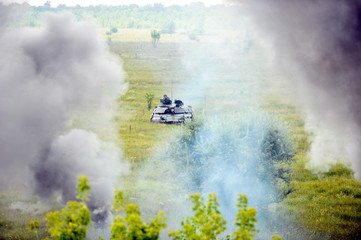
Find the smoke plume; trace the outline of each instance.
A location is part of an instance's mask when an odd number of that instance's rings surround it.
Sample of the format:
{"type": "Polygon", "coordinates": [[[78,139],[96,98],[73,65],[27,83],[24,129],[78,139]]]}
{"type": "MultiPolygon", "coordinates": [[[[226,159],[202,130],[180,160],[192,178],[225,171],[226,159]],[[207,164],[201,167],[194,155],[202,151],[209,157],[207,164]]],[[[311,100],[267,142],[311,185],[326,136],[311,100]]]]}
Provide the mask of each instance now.
{"type": "Polygon", "coordinates": [[[298,96],[305,106],[307,123],[314,135],[313,143],[310,153],[311,158],[309,166],[327,170],[329,165],[340,160],[349,160],[356,175],[360,177],[361,171],[360,156],[361,142],[359,136],[361,129],[360,101],[361,97],[360,70],[359,66],[361,55],[360,49],[361,33],[360,29],[361,23],[361,1],[329,1],[315,0],[293,1],[280,0],[276,1],[240,1],[234,0],[227,3],[239,5],[240,14],[243,14],[250,18],[255,30],[261,38],[266,39],[271,43],[275,58],[273,59],[274,67],[282,70],[290,80],[294,82],[297,89],[298,96]]]}
{"type": "MultiPolygon", "coordinates": [[[[109,107],[126,88],[123,82],[124,78],[121,62],[114,56],[110,54],[95,25],[88,23],[76,23],[70,13],[61,15],[49,15],[45,18],[44,27],[38,30],[7,30],[0,35],[0,116],[0,156],[1,166],[0,173],[2,187],[19,183],[30,183],[34,188],[35,193],[43,197],[50,197],[56,190],[61,192],[63,201],[74,199],[76,179],[80,173],[88,176],[93,187],[91,203],[93,209],[103,207],[106,201],[111,195],[111,186],[116,177],[126,172],[128,168],[127,164],[121,163],[121,151],[111,144],[100,141],[94,133],[77,129],[71,130],[70,117],[77,112],[85,111],[90,112],[109,107]]],[[[98,124],[109,124],[106,122],[98,122],[98,124]]]]}
{"type": "MultiPolygon", "coordinates": [[[[177,209],[183,209],[187,204],[181,201],[188,193],[199,192],[205,197],[212,192],[217,193],[221,212],[227,221],[228,235],[235,229],[233,225],[237,211],[237,194],[242,193],[247,194],[250,206],[255,207],[258,212],[257,217],[258,221],[257,228],[261,229],[260,238],[265,238],[276,231],[281,231],[277,223],[292,228],[291,224],[285,222],[272,209],[271,204],[280,201],[286,195],[289,182],[287,175],[288,169],[280,166],[290,162],[294,153],[293,146],[287,134],[287,130],[282,123],[259,114],[242,112],[242,115],[227,116],[227,121],[222,117],[210,117],[202,123],[193,125],[189,128],[179,130],[165,150],[164,147],[157,157],[161,159],[166,167],[157,166],[159,173],[158,178],[172,186],[177,186],[173,193],[176,200],[172,206],[177,205],[177,209]]],[[[169,224],[174,227],[181,217],[170,212],[169,224]]],[[[183,215],[188,210],[182,210],[183,215]]]]}
{"type": "Polygon", "coordinates": [[[261,230],[260,239],[280,231],[275,222],[282,224],[289,229],[293,227],[271,209],[271,205],[282,199],[287,192],[289,179],[285,176],[288,169],[281,169],[278,165],[292,160],[293,149],[287,134],[287,127],[275,118],[262,113],[260,102],[263,92],[262,85],[269,76],[267,60],[258,43],[252,45],[244,32],[239,41],[223,40],[216,42],[196,42],[180,44],[180,64],[176,66],[179,73],[173,84],[174,98],[181,98],[187,104],[191,104],[196,110],[194,122],[169,132],[169,141],[161,144],[153,156],[144,165],[142,169],[137,169],[139,189],[153,180],[159,185],[153,187],[150,198],[148,188],[146,197],[137,199],[139,205],[164,210],[168,217],[168,229],[177,229],[182,218],[191,215],[189,203],[187,199],[190,193],[199,192],[206,198],[211,191],[217,193],[222,215],[227,219],[227,234],[232,233],[236,212],[237,194],[246,193],[249,200],[249,206],[256,207],[259,221],[257,228],[261,230]],[[180,209],[175,214],[174,209],[180,209]]]}

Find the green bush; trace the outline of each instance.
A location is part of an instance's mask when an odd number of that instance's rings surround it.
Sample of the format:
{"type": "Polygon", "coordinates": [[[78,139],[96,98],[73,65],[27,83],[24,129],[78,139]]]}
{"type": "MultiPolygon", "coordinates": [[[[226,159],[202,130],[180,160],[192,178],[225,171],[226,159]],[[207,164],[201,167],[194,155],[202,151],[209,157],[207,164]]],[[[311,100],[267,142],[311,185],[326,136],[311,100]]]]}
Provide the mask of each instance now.
{"type": "Polygon", "coordinates": [[[254,233],[258,232],[259,231],[255,228],[255,224],[257,221],[256,216],[257,212],[256,209],[252,208],[248,208],[248,201],[246,195],[242,194],[239,194],[239,197],[237,206],[239,209],[238,213],[237,213],[235,225],[237,226],[237,228],[233,234],[232,237],[236,240],[240,239],[242,240],[255,239],[255,237],[254,233]]]}
{"type": "Polygon", "coordinates": [[[166,218],[163,212],[160,211],[157,216],[153,217],[152,221],[148,224],[143,222],[140,216],[140,212],[138,206],[134,204],[129,204],[124,208],[124,202],[123,193],[120,191],[116,191],[114,199],[113,210],[117,213],[119,213],[126,209],[125,214],[125,219],[121,216],[116,216],[111,227],[111,240],[115,240],[119,239],[124,240],[140,239],[149,240],[155,240],[159,238],[159,233],[162,228],[166,227],[166,218]]]}
{"type": "Polygon", "coordinates": [[[148,112],[152,107],[152,102],[154,98],[154,94],[152,93],[146,93],[145,96],[147,104],[147,106],[148,112]]]}
{"type": "Polygon", "coordinates": [[[176,240],[189,239],[199,240],[216,239],[218,235],[226,230],[226,222],[222,216],[218,209],[219,205],[217,201],[216,194],[209,194],[207,205],[203,203],[204,199],[198,193],[190,196],[192,200],[194,206],[192,209],[195,213],[193,217],[188,217],[185,222],[182,221],[181,225],[181,229],[174,231],[170,231],[169,235],[172,239],[176,240]]]}
{"type": "Polygon", "coordinates": [[[31,220],[27,226],[27,230],[31,231],[35,236],[36,236],[37,240],[39,239],[38,235],[38,231],[40,226],[40,223],[38,221],[34,220],[32,220],[32,222],[31,220]]]}
{"type": "MultiPolygon", "coordinates": [[[[69,201],[65,207],[61,212],[57,211],[47,213],[47,221],[48,230],[53,240],[79,240],[86,239],[87,227],[91,221],[90,213],[85,202],[89,197],[90,187],[88,183],[88,179],[84,176],[79,176],[77,187],[77,198],[83,202],[69,201]]],[[[113,223],[110,227],[111,231],[111,240],[158,240],[161,229],[166,227],[166,217],[162,211],[152,218],[150,223],[143,222],[141,218],[141,213],[138,206],[134,204],[128,204],[126,207],[122,191],[115,191],[113,207],[113,211],[116,216],[113,221],[113,223]],[[125,215],[121,215],[125,209],[125,215]]],[[[222,233],[226,231],[226,222],[219,210],[219,204],[215,193],[211,193],[206,204],[200,194],[198,193],[190,195],[193,205],[194,216],[187,217],[186,221],[181,223],[181,228],[175,231],[169,231],[169,235],[172,239],[177,240],[185,239],[192,240],[206,240],[217,239],[222,233]]],[[[255,239],[255,235],[258,231],[255,226],[257,222],[256,216],[257,212],[254,208],[248,208],[248,201],[245,194],[239,194],[238,202],[237,206],[238,210],[234,224],[236,228],[232,235],[227,235],[225,239],[232,240],[248,240],[255,239]]],[[[39,228],[39,221],[32,221],[27,226],[28,230],[34,233],[38,237],[37,232],[39,228]]],[[[272,239],[282,240],[278,235],[273,235],[272,239]]],[[[342,218],[349,218],[345,214],[342,218]]]]}
{"type": "Polygon", "coordinates": [[[159,41],[160,40],[161,32],[157,30],[151,30],[151,35],[153,47],[156,48],[159,41]]]}
{"type": "Polygon", "coordinates": [[[351,169],[340,163],[338,163],[336,164],[331,166],[328,172],[324,174],[326,175],[324,176],[331,177],[346,177],[351,178],[353,177],[353,173],[351,169]]]}
{"type": "Polygon", "coordinates": [[[120,239],[118,240],[128,239],[126,240],[138,239],[155,240],[159,238],[159,234],[160,230],[166,226],[165,221],[166,223],[166,218],[163,213],[164,212],[159,212],[157,216],[153,218],[153,221],[148,224],[144,223],[141,218],[139,209],[137,205],[133,204],[128,204],[126,207],[126,215],[125,220],[122,216],[117,216],[114,220],[111,226],[111,234],[112,232],[111,240],[120,239]]]}
{"type": "MultiPolygon", "coordinates": [[[[294,146],[288,135],[287,128],[277,120],[262,116],[249,116],[240,118],[229,118],[225,121],[217,118],[210,119],[205,123],[195,123],[187,125],[178,131],[175,135],[163,157],[164,161],[171,161],[175,164],[181,179],[189,179],[188,182],[183,181],[185,187],[191,191],[197,192],[203,190],[204,184],[213,185],[219,184],[213,181],[223,181],[222,178],[212,178],[213,169],[216,165],[218,175],[234,175],[234,179],[239,179],[233,184],[241,184],[242,179],[251,179],[255,182],[260,182],[265,189],[265,195],[270,195],[274,194],[272,190],[276,185],[277,194],[271,197],[273,200],[278,199],[283,199],[291,190],[289,185],[290,181],[291,165],[293,161],[294,151],[294,146]],[[213,182],[208,182],[211,178],[213,182]]],[[[239,189],[240,185],[234,187],[239,189]]]]}
{"type": "MultiPolygon", "coordinates": [[[[177,240],[187,239],[192,240],[204,240],[217,239],[218,236],[226,230],[226,222],[218,209],[219,205],[215,193],[209,194],[207,205],[203,204],[204,200],[198,193],[190,196],[193,203],[193,208],[194,216],[187,217],[186,221],[181,223],[181,228],[175,231],[170,231],[169,235],[172,239],[177,240]]],[[[248,208],[248,201],[245,194],[239,194],[237,208],[238,206],[238,211],[234,225],[236,226],[236,228],[232,235],[227,235],[226,239],[231,240],[248,240],[255,239],[255,235],[258,231],[255,226],[257,222],[256,216],[257,212],[255,208],[248,208]]]]}
{"type": "MultiPolygon", "coordinates": [[[[47,213],[46,219],[47,221],[47,226],[49,226],[49,232],[53,240],[81,240],[86,238],[87,226],[91,221],[90,217],[90,213],[85,202],[68,201],[66,206],[61,212],[57,211],[47,213]]],[[[77,198],[83,201],[89,200],[88,199],[90,189],[87,178],[84,176],[79,176],[78,183],[77,198]]]]}

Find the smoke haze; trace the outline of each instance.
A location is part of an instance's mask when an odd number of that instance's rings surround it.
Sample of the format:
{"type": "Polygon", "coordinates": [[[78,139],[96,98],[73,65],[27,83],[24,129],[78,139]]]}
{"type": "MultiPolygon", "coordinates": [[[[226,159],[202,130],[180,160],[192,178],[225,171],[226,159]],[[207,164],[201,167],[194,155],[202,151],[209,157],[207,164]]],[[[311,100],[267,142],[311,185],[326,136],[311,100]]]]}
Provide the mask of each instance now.
{"type": "MultiPolygon", "coordinates": [[[[287,177],[283,174],[288,170],[277,167],[277,162],[284,162],[291,161],[293,154],[293,148],[283,124],[259,114],[242,112],[242,115],[227,116],[227,121],[223,120],[224,115],[217,117],[210,117],[194,132],[179,130],[165,151],[157,157],[163,160],[167,170],[161,173],[159,178],[163,179],[173,185],[177,183],[176,199],[181,199],[188,193],[199,192],[206,198],[208,194],[212,192],[217,193],[220,209],[227,222],[228,235],[234,228],[233,223],[235,219],[237,198],[238,193],[246,193],[250,204],[248,205],[256,208],[258,212],[257,217],[258,221],[257,228],[261,230],[260,239],[273,233],[271,228],[276,226],[271,222],[278,222],[282,224],[287,224],[271,210],[270,205],[281,200],[283,196],[276,187],[280,189],[287,184],[287,177]],[[167,179],[169,174],[171,178],[167,179]]],[[[175,215],[171,213],[170,224],[174,226],[179,219],[173,219],[175,215]]],[[[185,204],[178,203],[177,208],[182,209],[185,204]]],[[[188,211],[182,210],[183,214],[188,211]]]]}
{"type": "MultiPolygon", "coordinates": [[[[180,98],[193,106],[205,106],[207,120],[202,128],[191,137],[186,133],[179,133],[174,136],[175,140],[163,147],[153,158],[164,160],[163,166],[155,167],[160,175],[153,177],[160,182],[175,186],[173,192],[163,187],[158,192],[162,193],[167,192],[175,199],[173,206],[164,205],[170,209],[182,209],[183,217],[188,213],[183,200],[187,193],[200,191],[206,197],[209,192],[217,192],[222,211],[230,225],[233,221],[234,207],[237,193],[245,192],[249,197],[249,206],[256,207],[259,212],[259,228],[264,236],[274,233],[282,228],[268,229],[275,222],[286,225],[283,236],[286,236],[295,229],[290,219],[277,219],[278,215],[271,213],[272,203],[277,202],[275,183],[268,181],[267,172],[257,171],[262,167],[258,164],[263,154],[261,143],[267,140],[268,125],[259,109],[260,99],[256,99],[262,89],[272,85],[273,72],[287,79],[295,87],[294,91],[305,110],[306,126],[313,135],[309,167],[317,170],[327,171],[329,166],[337,161],[352,162],[352,167],[357,176],[361,171],[359,161],[360,140],[358,136],[361,124],[359,117],[359,71],[358,66],[360,54],[358,32],[358,4],[329,1],[232,1],[239,4],[237,11],[230,11],[236,21],[247,17],[247,24],[240,26],[240,31],[246,31],[240,43],[225,42],[217,43],[208,43],[200,42],[181,46],[180,51],[182,55],[180,67],[188,84],[173,84],[175,98],[180,98]],[[250,117],[244,120],[231,112],[250,117]],[[187,169],[183,164],[193,161],[193,165],[187,169]],[[245,134],[247,128],[251,129],[249,135],[245,134]],[[265,60],[267,52],[269,59],[265,60]]],[[[170,228],[179,222],[181,216],[167,212],[170,228]]],[[[150,160],[149,165],[153,165],[155,161],[150,160]]],[[[141,181],[147,178],[142,176],[141,181]]],[[[143,171],[140,175],[146,175],[143,171]]]]}
{"type": "MultiPolygon", "coordinates": [[[[233,221],[237,193],[246,193],[249,197],[249,206],[258,208],[261,233],[269,236],[274,230],[266,231],[268,221],[284,223],[267,215],[268,207],[278,200],[275,186],[260,162],[269,159],[262,147],[270,135],[282,140],[278,150],[288,154],[285,159],[292,158],[292,148],[287,145],[287,137],[282,138],[270,131],[271,121],[259,112],[259,97],[265,79],[272,80],[263,51],[259,45],[267,41],[273,69],[279,71],[295,85],[300,101],[305,105],[307,126],[314,134],[309,167],[327,171],[329,165],[343,159],[349,159],[355,172],[359,177],[361,170],[359,158],[361,141],[358,136],[361,130],[359,69],[360,57],[359,15],[360,2],[342,2],[317,0],[295,1],[229,1],[240,7],[230,12],[238,22],[241,14],[250,19],[251,26],[240,25],[256,33],[255,44],[243,34],[242,44],[229,42],[205,44],[201,42],[182,46],[179,51],[183,53],[179,68],[185,73],[184,78],[188,80],[185,84],[174,81],[174,98],[181,98],[186,104],[204,106],[207,120],[191,138],[182,129],[175,133],[171,142],[161,146],[159,152],[137,169],[138,184],[131,179],[135,192],[144,187],[145,197],[136,195],[136,201],[149,210],[145,215],[153,215],[153,210],[165,208],[169,221],[169,229],[175,229],[181,218],[189,213],[189,204],[184,200],[191,191],[201,191],[204,197],[210,192],[218,193],[220,204],[229,224],[233,221]],[[194,161],[191,168],[180,164],[194,161]]],[[[0,41],[0,153],[1,168],[0,172],[2,188],[10,184],[29,182],[37,194],[45,198],[50,196],[56,191],[60,191],[63,201],[73,199],[77,174],[88,175],[92,187],[90,208],[98,213],[95,220],[103,220],[106,216],[114,180],[120,175],[127,173],[129,166],[121,161],[121,152],[116,147],[102,141],[94,133],[79,129],[71,129],[69,119],[77,111],[97,109],[111,104],[125,89],[123,82],[124,74],[118,59],[109,54],[94,25],[85,23],[75,23],[70,15],[52,16],[46,17],[46,28],[31,31],[17,30],[1,32],[0,41]]],[[[275,128],[277,133],[283,133],[281,125],[275,128]]]]}
{"type": "Polygon", "coordinates": [[[152,157],[144,163],[143,167],[136,170],[138,188],[149,186],[149,182],[154,181],[159,184],[147,190],[147,197],[137,199],[139,205],[145,208],[151,206],[152,210],[160,209],[165,211],[168,218],[168,229],[177,229],[182,218],[191,215],[190,204],[187,200],[190,193],[199,192],[206,199],[210,192],[217,193],[222,215],[227,219],[228,235],[233,229],[236,212],[237,194],[246,193],[249,200],[249,206],[257,208],[258,213],[257,218],[259,222],[256,227],[261,230],[260,239],[276,232],[274,222],[289,226],[287,231],[293,228],[292,223],[283,221],[279,216],[270,210],[271,204],[280,201],[278,189],[278,184],[287,185],[285,176],[273,176],[276,163],[275,159],[288,162],[293,156],[293,149],[287,135],[287,128],[274,117],[262,113],[261,104],[261,97],[265,95],[264,83],[272,77],[267,60],[259,43],[253,44],[244,32],[235,43],[226,39],[215,42],[198,42],[179,44],[180,63],[176,66],[178,75],[172,78],[173,98],[179,98],[196,109],[195,119],[203,119],[200,124],[195,122],[189,127],[181,127],[169,133],[170,141],[162,143],[152,157]],[[278,156],[268,156],[269,152],[278,156]]]}
{"type": "Polygon", "coordinates": [[[361,1],[324,1],[320,0],[290,1],[283,0],[275,1],[239,1],[229,1],[227,3],[238,4],[240,13],[250,18],[255,30],[260,38],[268,40],[271,46],[271,50],[274,54],[274,69],[281,69],[287,78],[295,84],[299,99],[304,104],[306,112],[307,127],[314,135],[313,142],[310,153],[310,159],[309,167],[327,171],[329,165],[338,161],[350,161],[357,178],[361,173],[360,154],[361,144],[359,136],[361,126],[360,107],[360,70],[359,66],[361,55],[360,15],[361,1]]]}
{"type": "MultiPolygon", "coordinates": [[[[94,209],[103,205],[112,195],[112,185],[115,179],[128,171],[128,165],[121,162],[121,153],[119,149],[109,143],[100,141],[94,133],[78,129],[70,130],[71,126],[70,118],[75,112],[97,110],[105,107],[109,108],[126,88],[121,62],[114,56],[110,54],[107,46],[101,38],[96,26],[90,23],[76,23],[71,14],[49,15],[45,18],[45,27],[38,30],[9,30],[0,34],[0,117],[0,135],[1,187],[23,183],[33,186],[37,195],[48,198],[55,191],[61,191],[63,202],[75,198],[74,193],[77,176],[83,174],[88,176],[93,188],[90,206],[94,209]]],[[[104,120],[97,124],[110,124],[104,120]]]]}

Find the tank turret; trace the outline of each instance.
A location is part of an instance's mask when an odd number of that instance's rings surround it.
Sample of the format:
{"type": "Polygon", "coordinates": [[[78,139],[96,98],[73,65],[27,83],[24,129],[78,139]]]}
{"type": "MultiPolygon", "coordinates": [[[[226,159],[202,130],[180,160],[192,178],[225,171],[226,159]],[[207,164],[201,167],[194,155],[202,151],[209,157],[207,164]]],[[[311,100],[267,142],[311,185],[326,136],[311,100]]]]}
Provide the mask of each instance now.
{"type": "Polygon", "coordinates": [[[170,104],[169,102],[165,103],[161,101],[162,104],[155,107],[152,114],[150,121],[153,123],[177,124],[181,124],[193,119],[193,110],[191,106],[184,106],[183,102],[180,100],[176,99],[173,104],[171,100],[170,99],[170,104]]]}

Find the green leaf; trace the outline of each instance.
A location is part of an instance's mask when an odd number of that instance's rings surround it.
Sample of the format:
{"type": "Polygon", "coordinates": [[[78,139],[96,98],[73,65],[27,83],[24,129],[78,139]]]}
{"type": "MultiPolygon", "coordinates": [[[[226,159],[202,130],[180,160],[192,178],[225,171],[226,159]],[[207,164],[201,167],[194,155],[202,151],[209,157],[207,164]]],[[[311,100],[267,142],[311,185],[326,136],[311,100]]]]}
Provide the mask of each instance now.
{"type": "Polygon", "coordinates": [[[79,195],[76,196],[77,199],[80,199],[84,201],[89,201],[90,189],[91,189],[88,183],[88,180],[86,176],[80,175],[78,177],[77,189],[79,189],[75,192],[79,195]]]}

